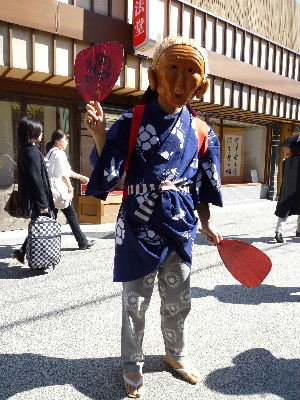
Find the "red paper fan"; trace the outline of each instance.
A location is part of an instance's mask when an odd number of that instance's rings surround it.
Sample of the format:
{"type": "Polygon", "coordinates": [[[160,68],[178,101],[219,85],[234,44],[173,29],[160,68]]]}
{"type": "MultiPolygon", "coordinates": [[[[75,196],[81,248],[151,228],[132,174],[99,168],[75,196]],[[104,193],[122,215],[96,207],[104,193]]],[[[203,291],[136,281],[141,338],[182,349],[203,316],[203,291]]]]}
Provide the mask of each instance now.
{"type": "Polygon", "coordinates": [[[228,239],[224,239],[217,245],[220,256],[226,267],[233,276],[234,278],[247,287],[252,288],[259,286],[270,272],[272,265],[270,258],[263,252],[254,246],[246,242],[238,240],[228,239]]]}
{"type": "Polygon", "coordinates": [[[124,57],[124,49],[122,44],[118,42],[107,42],[105,43],[97,44],[78,53],[75,61],[74,72],[76,85],[81,95],[86,102],[88,102],[92,100],[100,102],[108,95],[115,84],[120,74],[123,65],[124,57]]]}

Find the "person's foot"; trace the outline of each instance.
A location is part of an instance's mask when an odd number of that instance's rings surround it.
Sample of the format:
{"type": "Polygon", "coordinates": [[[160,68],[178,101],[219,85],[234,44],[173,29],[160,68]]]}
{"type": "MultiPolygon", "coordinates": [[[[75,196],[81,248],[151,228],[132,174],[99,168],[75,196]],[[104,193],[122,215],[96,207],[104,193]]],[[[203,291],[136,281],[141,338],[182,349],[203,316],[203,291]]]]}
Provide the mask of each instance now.
{"type": "Polygon", "coordinates": [[[199,382],[200,380],[199,373],[186,361],[178,361],[178,362],[168,355],[165,355],[164,359],[165,363],[169,366],[182,377],[182,378],[190,383],[195,384],[199,382]]]}
{"type": "Polygon", "coordinates": [[[95,240],[89,240],[84,244],[79,246],[79,250],[85,250],[90,248],[95,244],[95,240]]]}
{"type": "Polygon", "coordinates": [[[300,237],[300,232],[296,231],[296,232],[295,236],[298,237],[300,237]]]}
{"type": "Polygon", "coordinates": [[[276,230],[275,235],[275,239],[277,243],[283,243],[284,241],[283,237],[281,232],[277,232],[276,230]]]}
{"type": "Polygon", "coordinates": [[[128,397],[133,398],[139,398],[143,396],[144,395],[143,376],[140,372],[135,372],[131,373],[126,371],[123,371],[123,377],[125,389],[128,396],[128,397]]]}
{"type": "Polygon", "coordinates": [[[24,252],[21,250],[15,250],[12,254],[12,258],[17,259],[20,263],[24,264],[25,256],[25,252],[24,252]]]}
{"type": "Polygon", "coordinates": [[[45,272],[47,269],[47,267],[41,267],[35,268],[29,263],[28,265],[29,267],[32,272],[36,272],[40,273],[41,272],[45,272]]]}

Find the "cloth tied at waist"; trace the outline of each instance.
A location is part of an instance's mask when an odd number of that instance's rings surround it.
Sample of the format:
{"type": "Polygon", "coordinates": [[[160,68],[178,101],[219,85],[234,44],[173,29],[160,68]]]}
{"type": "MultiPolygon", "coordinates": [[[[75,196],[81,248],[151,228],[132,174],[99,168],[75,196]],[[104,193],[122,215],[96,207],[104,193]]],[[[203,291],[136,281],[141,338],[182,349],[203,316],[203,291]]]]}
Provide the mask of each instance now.
{"type": "Polygon", "coordinates": [[[177,185],[173,182],[169,181],[163,181],[159,185],[151,184],[142,184],[132,185],[128,186],[128,195],[137,194],[142,194],[149,193],[147,199],[142,202],[135,211],[134,214],[142,223],[146,224],[149,220],[150,217],[154,210],[155,202],[158,197],[163,191],[172,190],[181,191],[189,193],[189,185],[181,186],[177,185]]]}

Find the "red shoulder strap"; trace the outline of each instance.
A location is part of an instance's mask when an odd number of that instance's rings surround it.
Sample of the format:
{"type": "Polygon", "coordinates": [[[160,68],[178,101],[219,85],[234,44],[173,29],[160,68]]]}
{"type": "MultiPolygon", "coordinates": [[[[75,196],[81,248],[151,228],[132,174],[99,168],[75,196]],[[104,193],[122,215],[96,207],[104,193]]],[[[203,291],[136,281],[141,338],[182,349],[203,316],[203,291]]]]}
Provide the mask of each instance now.
{"type": "Polygon", "coordinates": [[[141,105],[136,105],[133,109],[133,116],[131,125],[129,141],[129,145],[127,157],[125,161],[125,164],[124,171],[128,171],[129,167],[129,163],[136,144],[138,133],[142,121],[143,115],[146,107],[146,103],[141,105]]]}
{"type": "MultiPolygon", "coordinates": [[[[127,157],[125,161],[124,172],[128,171],[129,167],[130,160],[136,144],[138,133],[146,106],[146,104],[141,104],[143,105],[136,105],[133,109],[133,114],[130,132],[129,141],[129,145],[128,150],[127,157]]],[[[126,186],[123,189],[123,199],[127,196],[128,192],[128,190],[126,186]]]]}
{"type": "Polygon", "coordinates": [[[208,127],[206,123],[197,117],[195,119],[197,131],[198,133],[198,151],[200,156],[204,156],[208,148],[208,127]]]}

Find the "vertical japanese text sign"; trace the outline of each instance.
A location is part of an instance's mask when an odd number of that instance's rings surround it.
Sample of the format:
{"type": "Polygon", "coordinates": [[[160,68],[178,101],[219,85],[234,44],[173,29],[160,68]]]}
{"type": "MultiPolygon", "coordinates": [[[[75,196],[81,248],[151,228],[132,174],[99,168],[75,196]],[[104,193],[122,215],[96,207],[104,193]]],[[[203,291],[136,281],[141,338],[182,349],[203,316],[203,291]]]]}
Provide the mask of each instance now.
{"type": "Polygon", "coordinates": [[[223,182],[229,183],[242,182],[244,181],[244,168],[245,164],[244,159],[244,143],[245,145],[244,131],[240,129],[234,129],[234,133],[228,132],[223,135],[222,148],[223,157],[222,158],[222,178],[223,182]]]}
{"type": "Polygon", "coordinates": [[[155,46],[156,42],[156,31],[154,21],[154,12],[155,4],[156,0],[134,0],[133,11],[133,45],[135,49],[142,51],[155,46]]]}

